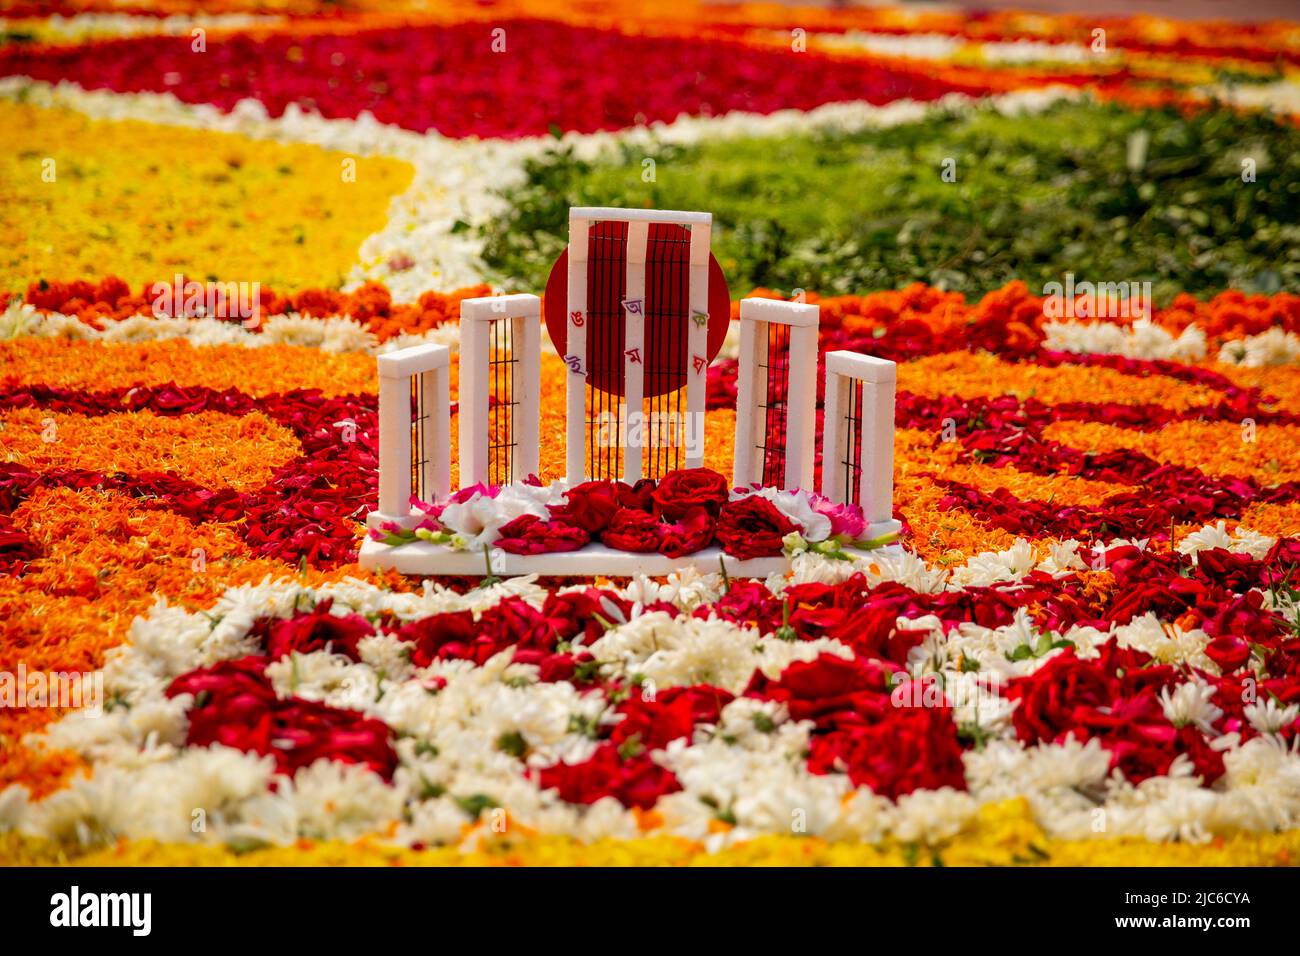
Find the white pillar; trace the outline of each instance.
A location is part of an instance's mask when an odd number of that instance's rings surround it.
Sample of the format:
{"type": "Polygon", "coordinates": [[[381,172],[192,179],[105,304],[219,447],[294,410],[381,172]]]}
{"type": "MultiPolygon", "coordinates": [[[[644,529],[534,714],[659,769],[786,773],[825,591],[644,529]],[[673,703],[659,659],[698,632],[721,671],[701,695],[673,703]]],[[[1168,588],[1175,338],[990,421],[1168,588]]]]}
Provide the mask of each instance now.
{"type": "MultiPolygon", "coordinates": [[[[588,250],[590,224],[601,222],[625,222],[629,224],[626,303],[639,297],[644,304],[644,244],[637,235],[651,223],[671,223],[690,228],[689,323],[687,366],[687,436],[686,467],[702,465],[707,361],[708,281],[711,217],[709,213],[597,207],[575,207],[570,210],[567,301],[568,315],[566,362],[570,367],[567,396],[566,453],[568,480],[577,482],[585,478],[587,338],[586,334],[588,250]],[[635,294],[634,272],[640,272],[640,294],[635,294]]],[[[635,449],[624,447],[625,475],[640,475],[640,444],[635,449]],[[635,468],[628,465],[628,452],[635,468]]],[[[641,413],[640,396],[624,395],[627,410],[641,413]]],[[[644,362],[644,324],[639,331],[629,328],[625,341],[640,334],[644,362]]],[[[628,393],[637,383],[629,382],[628,393]]],[[[624,305],[624,318],[630,314],[624,305]]]]}
{"type": "Polygon", "coordinates": [[[849,439],[846,411],[849,399],[849,379],[832,371],[831,356],[842,353],[831,352],[826,355],[826,378],[824,402],[821,485],[820,494],[837,503],[846,503],[850,496],[841,478],[840,467],[849,439]]]}
{"type": "Polygon", "coordinates": [[[458,393],[458,432],[459,480],[461,488],[487,482],[489,475],[489,371],[491,318],[481,318],[481,310],[475,309],[472,303],[485,303],[484,299],[462,301],[458,361],[459,376],[458,393]]]}
{"type": "Polygon", "coordinates": [[[707,386],[709,298],[709,278],[711,235],[711,214],[702,220],[690,223],[690,266],[688,299],[689,311],[687,365],[687,419],[684,430],[686,443],[685,468],[697,468],[703,466],[704,448],[704,422],[707,386]]]}
{"type": "Polygon", "coordinates": [[[738,363],[736,418],[733,458],[733,487],[746,487],[761,480],[761,462],[758,455],[760,417],[757,406],[757,371],[762,355],[760,351],[761,337],[767,330],[766,323],[753,319],[747,312],[746,304],[752,300],[742,300],[739,332],[740,340],[738,363]]]}
{"type": "Polygon", "coordinates": [[[449,349],[444,346],[428,344],[386,353],[378,357],[379,389],[378,427],[379,435],[379,509],[368,517],[368,525],[373,527],[392,522],[409,527],[421,519],[412,515],[412,414],[411,393],[413,380],[422,383],[427,419],[423,432],[423,445],[418,451],[424,462],[422,478],[427,499],[433,500],[448,493],[450,484],[449,349]]]}
{"type": "Polygon", "coordinates": [[[896,376],[895,362],[846,351],[834,351],[826,355],[826,381],[823,436],[822,495],[839,502],[851,500],[850,490],[845,487],[840,467],[852,448],[855,436],[849,430],[848,420],[851,382],[862,383],[861,437],[862,467],[859,489],[859,501],[869,526],[868,535],[873,536],[899,530],[899,524],[892,516],[893,482],[893,452],[896,376]]]}
{"type": "Polygon", "coordinates": [[[513,366],[516,378],[512,389],[516,403],[512,428],[515,439],[513,479],[520,482],[531,475],[540,475],[540,408],[541,402],[540,379],[540,299],[531,295],[531,311],[513,318],[512,345],[517,360],[513,366]]]}
{"type": "Polygon", "coordinates": [[[411,491],[411,428],[410,377],[405,375],[384,375],[384,365],[380,363],[378,419],[379,439],[379,512],[390,520],[399,520],[409,516],[411,491]]]}
{"type": "Polygon", "coordinates": [[[866,520],[873,526],[892,521],[894,423],[895,417],[896,366],[893,362],[864,356],[868,359],[871,377],[864,379],[862,418],[862,432],[863,462],[860,499],[866,520]]]}
{"type": "Polygon", "coordinates": [[[643,420],[645,355],[646,267],[649,222],[633,221],[627,225],[625,296],[622,304],[625,331],[623,361],[625,427],[619,430],[626,438],[623,450],[623,480],[632,485],[643,476],[643,420]]]}
{"type": "Polygon", "coordinates": [[[781,488],[813,490],[813,443],[815,430],[816,366],[819,307],[815,305],[749,297],[740,304],[740,344],[733,481],[738,487],[763,481],[763,461],[757,449],[766,445],[766,421],[758,408],[763,386],[759,367],[766,361],[770,366],[774,357],[769,354],[771,324],[786,325],[790,330],[788,359],[789,375],[785,398],[786,431],[781,483],[781,488]]]}
{"type": "Polygon", "coordinates": [[[590,220],[580,215],[581,210],[573,209],[570,213],[568,252],[566,354],[562,357],[569,367],[566,389],[566,478],[572,483],[582,482],[586,476],[585,452],[586,412],[586,374],[588,363],[586,326],[587,320],[587,284],[590,220]]]}
{"type": "Polygon", "coordinates": [[[514,443],[510,480],[520,480],[537,471],[539,456],[540,353],[540,299],[535,295],[515,294],[465,299],[461,304],[459,371],[459,414],[460,483],[463,488],[491,479],[491,457],[490,371],[493,322],[511,322],[511,396],[515,404],[510,409],[510,434],[514,443]]]}
{"type": "Polygon", "coordinates": [[[813,310],[802,315],[807,321],[799,324],[791,323],[789,346],[789,378],[787,389],[785,464],[784,477],[786,490],[802,489],[809,491],[813,490],[816,385],[819,315],[819,307],[806,304],[803,308],[813,310]]]}
{"type": "Polygon", "coordinates": [[[444,364],[424,374],[426,401],[430,402],[428,423],[424,432],[425,445],[422,456],[425,460],[424,484],[428,501],[433,502],[446,498],[451,492],[450,467],[450,397],[449,366],[444,364]]]}

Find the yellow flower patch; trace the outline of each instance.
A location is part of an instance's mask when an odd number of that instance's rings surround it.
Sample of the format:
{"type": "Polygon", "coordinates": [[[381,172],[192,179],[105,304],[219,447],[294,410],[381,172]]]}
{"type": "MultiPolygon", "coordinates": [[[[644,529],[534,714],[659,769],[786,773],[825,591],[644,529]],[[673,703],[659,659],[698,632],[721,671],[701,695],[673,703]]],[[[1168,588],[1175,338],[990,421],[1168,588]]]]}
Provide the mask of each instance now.
{"type": "Polygon", "coordinates": [[[1213,366],[1213,370],[1222,374],[1241,388],[1259,388],[1265,400],[1265,405],[1275,410],[1300,412],[1300,375],[1296,374],[1294,365],[1285,365],[1248,368],[1220,364],[1213,366]]]}
{"type": "Polygon", "coordinates": [[[933,474],[942,472],[942,465],[937,465],[933,456],[934,434],[914,429],[897,429],[895,435],[895,500],[898,509],[911,526],[912,535],[907,545],[928,562],[935,562],[945,565],[963,562],[969,555],[982,550],[1004,550],[1014,544],[1015,536],[1003,530],[995,528],[960,508],[939,512],[937,505],[948,492],[934,482],[933,474]]]}
{"type": "Polygon", "coordinates": [[[469,850],[451,847],[411,850],[368,839],[353,843],[300,841],[289,847],[270,846],[238,854],[221,846],[165,844],[147,840],[125,841],[92,851],[12,834],[0,835],[0,861],[13,865],[86,866],[376,866],[399,867],[456,866],[511,867],[534,866],[923,866],[1289,866],[1300,860],[1300,830],[1276,834],[1239,834],[1202,844],[1154,843],[1128,836],[1075,841],[1051,839],[1035,821],[1026,801],[1019,799],[984,806],[964,832],[931,846],[888,840],[878,845],[782,835],[761,836],[711,853],[699,842],[672,836],[651,836],[629,840],[605,839],[585,844],[568,837],[511,834],[480,837],[469,850]]]}
{"type": "Polygon", "coordinates": [[[1273,537],[1300,537],[1300,502],[1290,502],[1284,504],[1256,503],[1249,506],[1243,513],[1240,523],[1242,527],[1273,537]]]}
{"type": "Polygon", "coordinates": [[[301,446],[291,431],[256,412],[239,416],[207,411],[180,417],[164,417],[147,410],[92,417],[23,407],[0,414],[0,461],[15,462],[36,471],[58,466],[104,473],[136,474],[163,471],[210,489],[256,490],[267,485],[276,468],[301,455],[301,446]]]}
{"type": "MultiPolygon", "coordinates": [[[[1016,535],[993,527],[960,508],[939,512],[937,504],[947,492],[929,476],[966,483],[988,494],[1004,488],[1021,500],[1037,500],[1060,506],[1098,504],[1110,496],[1129,491],[1130,487],[1063,474],[1047,476],[1002,467],[957,461],[962,449],[958,442],[936,442],[936,434],[918,429],[898,429],[895,434],[895,499],[902,514],[907,518],[913,533],[908,546],[928,561],[944,565],[959,564],[978,551],[1003,550],[1015,544],[1016,535]]],[[[1034,539],[1035,552],[1045,556],[1056,538],[1034,539]]]]}
{"type": "Polygon", "coordinates": [[[937,477],[968,484],[984,492],[1006,489],[1022,500],[1037,500],[1063,507],[1071,505],[1097,505],[1111,496],[1133,490],[1131,486],[1084,478],[1069,474],[1041,475],[1008,467],[997,467],[970,461],[958,461],[964,447],[957,441],[937,441],[934,433],[911,429],[897,429],[895,440],[895,457],[906,456],[910,464],[919,469],[931,468],[937,477]]]}
{"type": "Polygon", "coordinates": [[[1131,405],[1156,404],[1177,411],[1208,404],[1217,404],[1221,393],[1206,387],[1182,382],[1163,376],[1146,377],[1126,374],[1108,368],[1080,365],[1045,366],[1008,362],[989,354],[960,351],[929,356],[898,365],[898,389],[927,397],[953,396],[964,399],[1011,395],[1023,400],[1032,398],[1049,405],[1070,402],[1112,402],[1131,405]]]}
{"type": "Polygon", "coordinates": [[[27,338],[0,342],[0,384],[37,384],[94,391],[169,383],[182,387],[232,388],[255,397],[298,389],[318,389],[328,397],[375,392],[378,384],[374,357],[359,353],[331,353],[304,346],[278,345],[255,348],[234,345],[194,346],[183,340],[107,345],[91,342],[50,339],[27,338]]]}
{"type": "Polygon", "coordinates": [[[0,160],[0,290],[24,290],[33,279],[63,280],[117,273],[133,287],[183,274],[191,279],[258,283],[282,292],[315,286],[338,287],[354,263],[363,239],[385,226],[390,199],[411,184],[413,168],[403,161],[353,156],[312,146],[255,141],[243,136],[125,121],[94,120],[70,111],[0,101],[0,139],[9,145],[0,160]]]}
{"type": "Polygon", "coordinates": [[[1162,463],[1198,468],[1208,476],[1252,478],[1266,487],[1300,479],[1300,427],[1287,425],[1261,425],[1249,427],[1233,422],[1215,422],[1177,421],[1155,431],[1145,432],[1100,423],[1067,421],[1050,424],[1044,431],[1045,437],[1087,452],[1102,453],[1124,448],[1134,449],[1162,463]]]}

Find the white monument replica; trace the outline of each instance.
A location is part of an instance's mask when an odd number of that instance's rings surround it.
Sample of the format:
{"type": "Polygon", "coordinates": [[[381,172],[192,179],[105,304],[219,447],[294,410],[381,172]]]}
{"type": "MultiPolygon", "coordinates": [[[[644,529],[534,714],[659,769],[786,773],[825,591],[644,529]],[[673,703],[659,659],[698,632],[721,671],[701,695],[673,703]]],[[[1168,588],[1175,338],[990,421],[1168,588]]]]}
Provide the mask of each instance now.
{"type": "MultiPolygon", "coordinates": [[[[564,487],[595,479],[620,479],[628,484],[703,464],[706,372],[727,334],[731,306],[724,276],[710,252],[710,213],[601,208],[573,208],[570,213],[568,248],[555,265],[546,290],[545,321],[551,341],[567,366],[564,487]]],[[[459,499],[476,486],[507,486],[561,478],[538,475],[542,300],[533,294],[514,294],[464,300],[461,307],[458,393],[459,499]]],[[[814,475],[819,307],[751,297],[741,302],[733,486],[812,490],[814,475]]],[[[379,496],[366,524],[374,531],[418,528],[451,495],[450,349],[429,343],[379,356],[379,496]]],[[[845,350],[826,354],[820,495],[862,508],[868,539],[896,533],[901,526],[892,518],[895,363],[845,350]]],[[[394,545],[368,536],[359,553],[362,566],[426,575],[529,574],[589,576],[663,575],[689,565],[739,576],[763,576],[789,568],[786,555],[737,560],[713,545],[681,557],[613,550],[594,539],[579,550],[528,555],[461,549],[421,538],[394,545]]]]}

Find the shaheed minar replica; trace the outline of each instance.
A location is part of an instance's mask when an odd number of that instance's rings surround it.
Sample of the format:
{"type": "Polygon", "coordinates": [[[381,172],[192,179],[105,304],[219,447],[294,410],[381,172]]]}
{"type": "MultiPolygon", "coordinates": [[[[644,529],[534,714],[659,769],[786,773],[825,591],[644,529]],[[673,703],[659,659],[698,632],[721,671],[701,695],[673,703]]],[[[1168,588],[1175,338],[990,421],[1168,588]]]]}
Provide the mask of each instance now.
{"type": "MultiPolygon", "coordinates": [[[[594,540],[575,550],[530,555],[470,549],[444,535],[409,536],[449,502],[464,502],[510,489],[537,496],[548,486],[560,501],[566,488],[594,479],[637,481],[703,465],[707,367],[723,346],[730,322],[730,299],[725,277],[710,250],[712,217],[709,213],[578,207],[570,210],[568,246],[554,265],[543,299],[527,293],[464,300],[460,320],[458,408],[459,489],[451,488],[450,348],[429,343],[383,354],[379,358],[379,497],[360,556],[363,565],[414,574],[659,575],[689,566],[753,577],[789,568],[788,555],[735,559],[712,546],[681,557],[616,550],[594,540]],[[567,367],[564,476],[544,476],[552,485],[539,484],[541,326],[567,367]]],[[[741,301],[733,485],[744,489],[813,490],[819,307],[751,297],[741,301]]],[[[865,539],[886,538],[900,527],[892,516],[895,364],[846,350],[826,354],[820,497],[860,509],[865,539]]]]}

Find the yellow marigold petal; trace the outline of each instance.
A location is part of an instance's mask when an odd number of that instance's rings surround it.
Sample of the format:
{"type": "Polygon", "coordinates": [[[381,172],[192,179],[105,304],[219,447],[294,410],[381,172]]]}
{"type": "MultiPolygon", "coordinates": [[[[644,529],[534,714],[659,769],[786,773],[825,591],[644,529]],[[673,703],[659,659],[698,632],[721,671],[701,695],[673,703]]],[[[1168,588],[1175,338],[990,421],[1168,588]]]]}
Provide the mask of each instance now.
{"type": "Polygon", "coordinates": [[[95,120],[73,111],[0,102],[0,138],[11,145],[0,157],[0,193],[7,198],[0,212],[0,245],[7,251],[0,265],[0,289],[23,289],[31,279],[68,280],[113,272],[135,288],[179,274],[198,280],[257,282],[281,292],[314,286],[339,287],[366,237],[385,226],[390,198],[410,185],[414,171],[410,163],[386,158],[356,157],[310,145],[256,141],[243,136],[133,121],[95,120]],[[54,182],[42,182],[43,160],[53,160],[54,182]],[[344,177],[344,161],[355,163],[355,176],[344,177]]]}
{"type": "Polygon", "coordinates": [[[378,389],[374,357],[358,353],[337,354],[302,346],[278,345],[254,348],[231,345],[194,346],[183,340],[107,345],[101,343],[37,338],[24,338],[0,343],[0,384],[40,384],[95,391],[144,385],[174,384],[181,387],[232,388],[256,397],[297,389],[318,389],[326,396],[373,393],[378,389]]]}
{"type": "Polygon", "coordinates": [[[167,417],[144,411],[90,417],[26,407],[0,413],[0,460],[15,462],[38,471],[60,467],[100,472],[134,474],[163,471],[210,489],[256,490],[266,485],[276,468],[301,455],[301,446],[292,432],[256,411],[239,417],[211,411],[178,417],[167,417]]]}
{"type": "Polygon", "coordinates": [[[1021,399],[1034,398],[1049,405],[1075,401],[1114,402],[1125,404],[1157,404],[1176,410],[1217,403],[1221,393],[1207,387],[1180,382],[1164,376],[1145,377],[1125,374],[1108,368],[1082,365],[1041,366],[1030,363],[1012,363],[988,354],[961,351],[944,353],[900,364],[898,368],[898,389],[927,397],[954,396],[967,399],[1010,394],[1021,399]]]}
{"type": "Polygon", "coordinates": [[[1044,431],[1044,437],[1087,452],[1102,453],[1124,448],[1136,450],[1162,463],[1197,468],[1210,476],[1252,478],[1266,487],[1300,479],[1300,425],[1245,425],[1234,422],[1175,421],[1155,431],[1141,431],[1095,422],[1064,421],[1050,424],[1044,431]]]}

